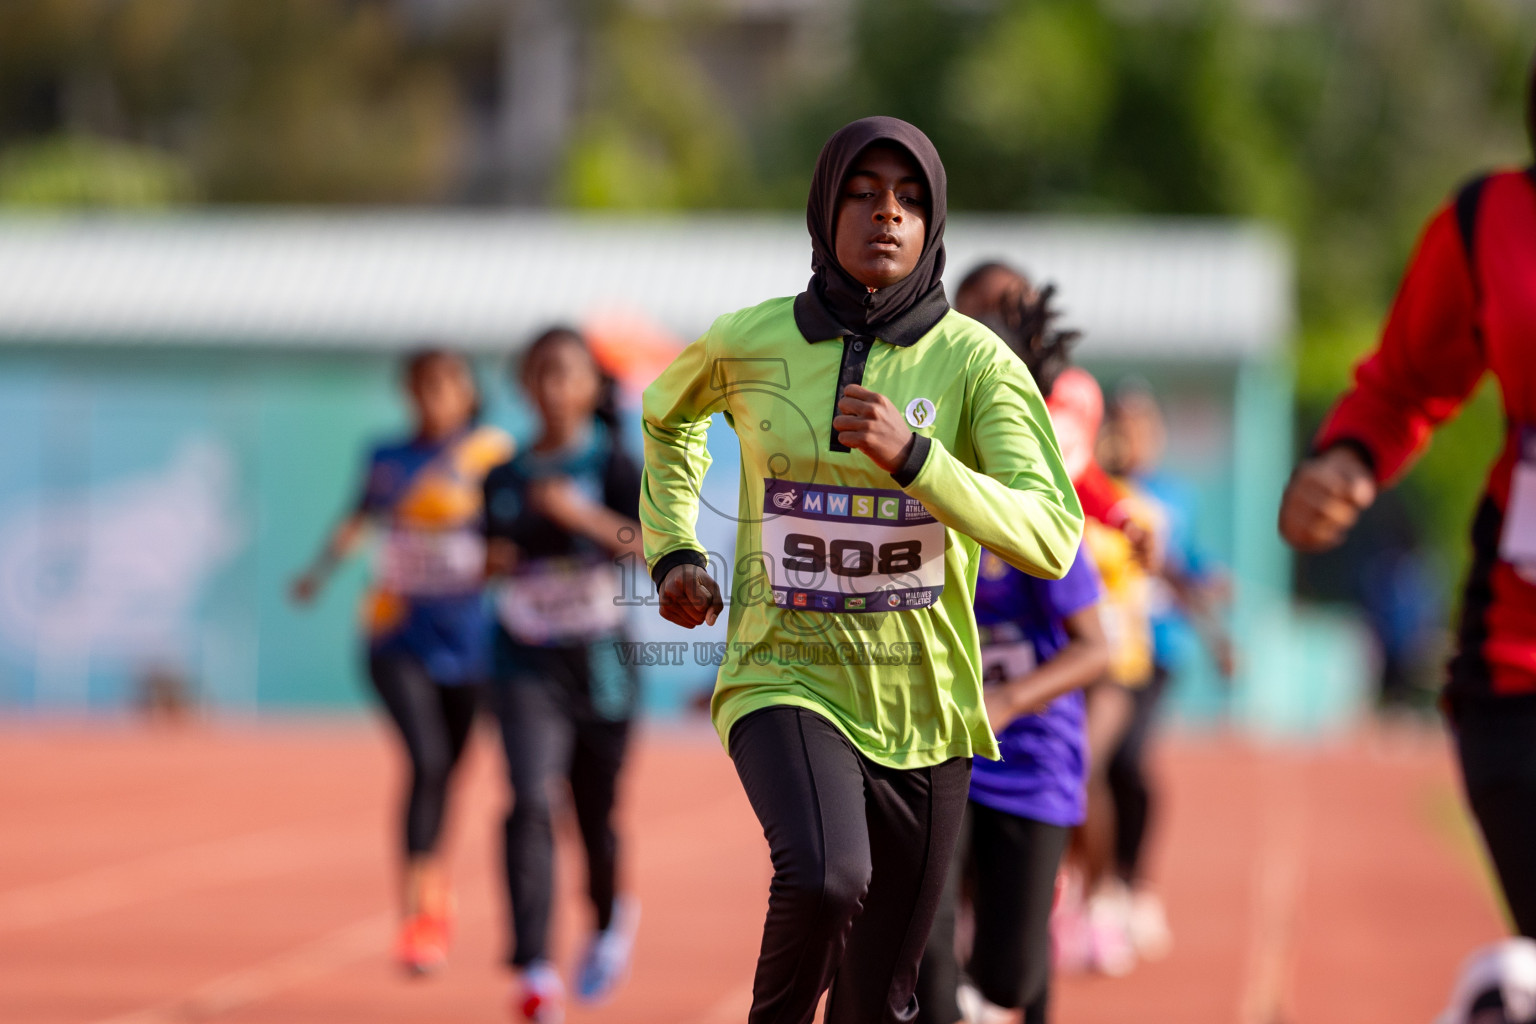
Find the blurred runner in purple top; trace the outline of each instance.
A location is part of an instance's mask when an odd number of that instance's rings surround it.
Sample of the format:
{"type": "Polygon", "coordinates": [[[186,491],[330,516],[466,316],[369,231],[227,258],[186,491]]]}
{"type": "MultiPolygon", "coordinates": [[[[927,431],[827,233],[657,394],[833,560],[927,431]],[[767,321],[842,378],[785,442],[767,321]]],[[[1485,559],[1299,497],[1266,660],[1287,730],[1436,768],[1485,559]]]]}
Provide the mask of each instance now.
{"type": "MultiPolygon", "coordinates": [[[[974,608],[981,635],[987,713],[1003,754],[999,762],[975,758],[966,817],[921,968],[918,988],[919,1024],[942,1024],[999,1018],[1041,1024],[1046,1020],[1051,962],[1050,918],[1057,872],[1072,828],[1084,820],[1087,753],[1083,688],[1105,676],[1111,658],[1097,609],[1102,585],[1091,559],[1082,548],[1064,578],[1047,582],[1019,572],[988,551],[982,551],[974,608]],[[962,979],[956,948],[956,910],[965,880],[972,882],[975,934],[962,979]]],[[[1075,333],[1053,330],[1052,287],[1035,288],[1014,270],[993,263],[974,270],[957,292],[956,308],[991,325],[1029,367],[1044,394],[1049,395],[1075,333]],[[973,304],[978,288],[990,285],[994,293],[973,304]]]]}
{"type": "MultiPolygon", "coordinates": [[[[1084,733],[1084,698],[1081,689],[1074,689],[1053,700],[1038,712],[1015,718],[997,733],[1003,756],[1001,761],[975,760],[969,799],[996,810],[1070,829],[1083,821],[1085,806],[1086,743],[1084,733]]],[[[1053,660],[1071,642],[1066,622],[1079,612],[1092,611],[1100,596],[1100,583],[1091,559],[1082,551],[1065,577],[1050,582],[1027,576],[988,552],[982,552],[975,607],[982,640],[986,681],[989,686],[1026,676],[1053,660]]]]}

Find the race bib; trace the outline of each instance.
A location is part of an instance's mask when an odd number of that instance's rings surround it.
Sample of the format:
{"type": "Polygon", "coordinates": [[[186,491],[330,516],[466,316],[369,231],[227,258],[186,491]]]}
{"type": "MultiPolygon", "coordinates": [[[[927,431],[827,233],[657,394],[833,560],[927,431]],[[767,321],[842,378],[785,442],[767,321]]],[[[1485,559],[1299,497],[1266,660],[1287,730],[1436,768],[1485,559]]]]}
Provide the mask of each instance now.
{"type": "Polygon", "coordinates": [[[418,530],[396,527],[386,533],[379,556],[378,581],[385,590],[404,596],[432,597],[469,593],[478,589],[483,578],[485,558],[484,540],[475,530],[418,530]]]}
{"type": "Polygon", "coordinates": [[[610,563],[588,564],[559,560],[551,560],[520,573],[500,586],[495,599],[498,617],[509,634],[517,640],[533,645],[582,640],[615,632],[624,625],[625,609],[619,602],[623,592],[618,567],[610,563]]]}
{"type": "Polygon", "coordinates": [[[1035,669],[1037,662],[1035,646],[1031,640],[986,645],[981,649],[983,668],[983,684],[987,686],[1000,685],[1028,674],[1035,669]]]}
{"type": "Polygon", "coordinates": [[[1500,540],[1499,553],[1502,559],[1521,568],[1523,577],[1527,570],[1536,570],[1536,429],[1522,426],[1519,430],[1519,459],[1512,472],[1508,501],[1506,506],[1500,540]]]}
{"type": "Polygon", "coordinates": [[[881,612],[930,607],[943,591],[945,529],[920,502],[900,491],[813,485],[770,479],[766,481],[761,541],[776,606],[811,611],[881,612]]]}

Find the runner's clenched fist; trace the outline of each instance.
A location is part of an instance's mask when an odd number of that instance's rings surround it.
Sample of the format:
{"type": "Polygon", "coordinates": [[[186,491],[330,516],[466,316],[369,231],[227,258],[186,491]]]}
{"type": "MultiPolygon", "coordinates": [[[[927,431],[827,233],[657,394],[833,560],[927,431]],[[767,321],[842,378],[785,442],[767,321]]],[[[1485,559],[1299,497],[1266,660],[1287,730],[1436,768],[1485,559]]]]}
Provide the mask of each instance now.
{"type": "Polygon", "coordinates": [[[1285,490],[1279,516],[1279,530],[1285,540],[1299,551],[1314,552],[1327,550],[1339,545],[1362,511],[1374,502],[1378,490],[1374,474],[1355,451],[1345,446],[1337,446],[1299,463],[1285,490]]]}
{"type": "Polygon", "coordinates": [[[723,608],[723,601],[719,587],[705,569],[697,565],[685,563],[677,566],[666,575],[660,587],[660,612],[665,619],[685,628],[693,628],[701,624],[713,625],[723,608]]]}
{"type": "Polygon", "coordinates": [[[862,451],[884,471],[893,472],[901,467],[909,453],[914,435],[893,403],[885,396],[856,384],[848,384],[837,406],[837,413],[832,422],[839,442],[853,449],[862,451]]]}

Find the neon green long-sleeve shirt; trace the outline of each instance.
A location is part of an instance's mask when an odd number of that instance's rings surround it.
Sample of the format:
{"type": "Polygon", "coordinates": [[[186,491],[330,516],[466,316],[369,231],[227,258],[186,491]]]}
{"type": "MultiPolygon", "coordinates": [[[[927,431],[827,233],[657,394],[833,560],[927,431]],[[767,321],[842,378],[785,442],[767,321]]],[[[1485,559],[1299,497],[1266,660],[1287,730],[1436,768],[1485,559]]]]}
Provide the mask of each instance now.
{"type": "Polygon", "coordinates": [[[828,718],[871,761],[898,768],[920,768],[958,756],[999,756],[984,710],[979,646],[972,605],[981,546],[1031,575],[1057,579],[1071,566],[1082,531],[1082,511],[1063,463],[1044,403],[1026,368],[988,328],[952,310],[919,341],[904,347],[858,336],[808,343],[796,327],[790,298],[779,298],[721,317],[653,382],[643,395],[645,462],[640,511],[647,560],[653,571],[684,560],[702,563],[696,532],[702,479],[711,460],[704,441],[711,415],[722,412],[741,440],[739,507],[702,512],[737,517],[737,551],[727,586],[728,642],[712,701],[712,719],[724,743],[734,722],[752,711],[779,704],[807,708],[828,718]],[[907,466],[888,474],[861,452],[837,450],[831,424],[838,387],[862,373],[862,385],[887,396],[921,437],[907,466]]]}

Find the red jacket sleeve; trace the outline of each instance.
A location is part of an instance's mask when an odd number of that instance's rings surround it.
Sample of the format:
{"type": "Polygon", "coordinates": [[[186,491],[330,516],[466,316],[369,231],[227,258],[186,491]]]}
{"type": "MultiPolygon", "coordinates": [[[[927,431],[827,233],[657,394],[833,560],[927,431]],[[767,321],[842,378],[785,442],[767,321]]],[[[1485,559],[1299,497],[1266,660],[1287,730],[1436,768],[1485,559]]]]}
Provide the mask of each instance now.
{"type": "Polygon", "coordinates": [[[1446,206],[1431,220],[1418,246],[1393,305],[1379,347],[1357,366],[1353,387],[1340,398],[1318,434],[1315,444],[1318,451],[1344,441],[1358,442],[1372,455],[1377,479],[1386,482],[1401,474],[1425,445],[1433,429],[1459,409],[1484,372],[1487,364],[1476,330],[1477,303],[1453,206],[1446,206]]]}
{"type": "Polygon", "coordinates": [[[1115,508],[1123,499],[1123,495],[1096,461],[1092,461],[1080,476],[1072,481],[1086,516],[1112,526],[1119,527],[1124,517],[1115,515],[1115,508]]]}

